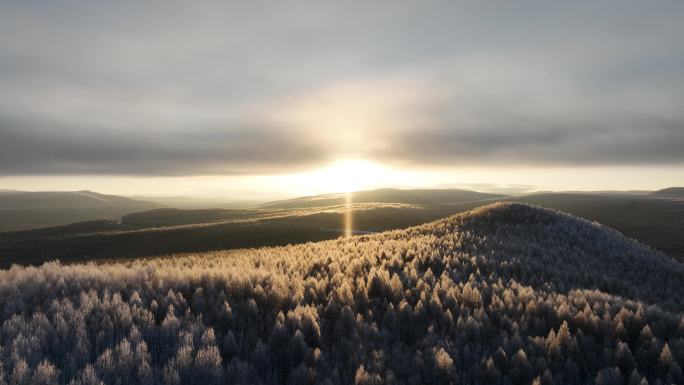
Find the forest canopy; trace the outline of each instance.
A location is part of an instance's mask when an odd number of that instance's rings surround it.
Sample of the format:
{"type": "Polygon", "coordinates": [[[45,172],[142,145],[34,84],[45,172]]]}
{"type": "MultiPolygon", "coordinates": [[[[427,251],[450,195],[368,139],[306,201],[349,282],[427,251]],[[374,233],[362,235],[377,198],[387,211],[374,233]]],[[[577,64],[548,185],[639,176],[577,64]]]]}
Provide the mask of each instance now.
{"type": "Polygon", "coordinates": [[[684,265],[608,228],[566,214],[527,205],[510,203],[492,205],[409,229],[292,246],[179,255],[105,264],[62,265],[56,261],[37,267],[14,267],[0,272],[0,385],[39,384],[442,384],[598,384],[684,384],[684,265]]]}

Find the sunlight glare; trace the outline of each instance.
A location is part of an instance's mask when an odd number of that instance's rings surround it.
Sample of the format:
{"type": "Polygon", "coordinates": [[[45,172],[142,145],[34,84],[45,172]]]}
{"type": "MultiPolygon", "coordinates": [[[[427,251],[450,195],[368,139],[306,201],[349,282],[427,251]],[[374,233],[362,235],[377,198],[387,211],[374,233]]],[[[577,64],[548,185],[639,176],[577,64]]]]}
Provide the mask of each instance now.
{"type": "Polygon", "coordinates": [[[338,192],[343,193],[357,191],[374,187],[385,178],[386,168],[378,164],[363,160],[343,160],[335,163],[328,167],[315,171],[311,172],[310,177],[326,190],[330,192],[338,192]]]}
{"type": "Polygon", "coordinates": [[[353,213],[352,200],[352,196],[351,192],[347,192],[345,201],[344,222],[344,233],[347,238],[353,236],[353,213]]]}

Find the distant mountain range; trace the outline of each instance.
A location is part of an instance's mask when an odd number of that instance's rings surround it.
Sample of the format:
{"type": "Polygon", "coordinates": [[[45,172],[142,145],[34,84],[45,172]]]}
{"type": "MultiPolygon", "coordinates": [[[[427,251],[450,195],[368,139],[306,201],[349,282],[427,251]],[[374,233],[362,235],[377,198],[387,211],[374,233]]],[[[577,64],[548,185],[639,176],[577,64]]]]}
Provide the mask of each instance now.
{"type": "Polygon", "coordinates": [[[158,203],[142,201],[115,195],[102,194],[90,191],[62,191],[36,192],[8,191],[0,191],[0,231],[14,230],[53,226],[77,222],[101,219],[118,220],[122,215],[134,212],[148,210],[161,207],[158,203]]]}
{"type": "MultiPolygon", "coordinates": [[[[42,203],[43,210],[37,210],[48,224],[77,217],[86,222],[28,230],[0,233],[0,266],[8,266],[12,263],[36,264],[55,259],[67,261],[157,255],[169,253],[283,245],[335,238],[343,234],[345,226],[346,194],[331,194],[272,202],[255,208],[239,209],[204,209],[190,210],[159,208],[158,204],[87,192],[48,194],[53,203],[42,203]],[[50,209],[61,195],[82,204],[72,204],[76,209],[50,209]]],[[[666,198],[646,192],[640,194],[619,192],[538,193],[514,197],[460,190],[443,190],[421,189],[413,190],[382,189],[351,193],[352,229],[355,233],[377,232],[414,226],[497,201],[521,202],[564,211],[606,225],[684,262],[684,199],[666,198]]],[[[15,215],[32,213],[24,204],[24,211],[6,211],[15,215]]],[[[15,226],[8,216],[2,216],[3,220],[15,226]]]]}
{"type": "Polygon", "coordinates": [[[407,190],[388,188],[354,192],[346,194],[328,194],[276,201],[264,204],[260,207],[285,209],[292,208],[305,208],[331,206],[345,204],[348,198],[355,203],[392,203],[415,204],[451,204],[502,198],[506,195],[476,192],[467,190],[451,189],[417,189],[407,190]]]}

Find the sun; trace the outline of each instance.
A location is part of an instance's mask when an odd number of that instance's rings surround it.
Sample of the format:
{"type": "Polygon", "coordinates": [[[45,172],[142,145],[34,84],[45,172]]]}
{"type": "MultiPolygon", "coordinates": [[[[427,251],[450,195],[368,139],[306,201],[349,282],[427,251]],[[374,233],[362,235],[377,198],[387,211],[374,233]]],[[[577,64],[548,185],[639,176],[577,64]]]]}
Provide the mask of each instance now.
{"type": "Polygon", "coordinates": [[[318,168],[299,173],[272,176],[262,181],[271,188],[286,191],[293,196],[307,196],[332,193],[344,193],[390,187],[399,188],[415,188],[415,186],[427,186],[432,175],[422,172],[395,168],[366,159],[358,158],[342,158],[318,168]]]}
{"type": "Polygon", "coordinates": [[[330,192],[335,192],[344,193],[368,189],[382,185],[383,181],[387,178],[389,171],[386,167],[370,161],[358,159],[348,159],[338,161],[324,168],[311,172],[310,178],[312,182],[318,184],[319,187],[330,192]]]}

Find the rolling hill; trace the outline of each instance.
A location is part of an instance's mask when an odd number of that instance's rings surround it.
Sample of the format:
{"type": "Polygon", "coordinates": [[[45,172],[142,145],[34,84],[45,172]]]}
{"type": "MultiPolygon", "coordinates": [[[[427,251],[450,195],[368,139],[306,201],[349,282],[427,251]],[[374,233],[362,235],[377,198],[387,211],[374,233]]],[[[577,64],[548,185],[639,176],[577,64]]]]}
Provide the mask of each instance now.
{"type": "Polygon", "coordinates": [[[651,192],[651,195],[663,197],[674,198],[678,198],[680,199],[684,198],[684,187],[669,187],[671,188],[667,188],[651,192]]]}
{"type": "Polygon", "coordinates": [[[563,211],[577,216],[595,221],[613,228],[629,237],[634,238],[674,257],[684,262],[684,200],[662,199],[658,197],[629,195],[615,193],[611,194],[589,193],[551,193],[547,194],[534,194],[513,198],[514,201],[532,204],[563,211]]]}
{"type": "Polygon", "coordinates": [[[9,378],[14,383],[143,384],[512,384],[681,384],[684,354],[684,265],[604,226],[558,212],[516,203],[499,203],[408,229],[292,246],[179,255],[103,264],[46,265],[0,271],[0,379],[9,378]]]}
{"type": "Polygon", "coordinates": [[[120,196],[102,194],[89,191],[60,191],[36,192],[12,191],[0,191],[0,231],[5,231],[54,226],[76,222],[96,220],[101,219],[118,220],[121,215],[160,207],[160,205],[150,202],[136,200],[120,196]]]}
{"type": "MultiPolygon", "coordinates": [[[[346,207],[345,203],[321,207],[323,203],[339,203],[340,195],[326,195],[318,197],[306,197],[251,209],[205,209],[197,210],[157,209],[124,215],[120,221],[102,220],[34,230],[0,233],[0,266],[9,267],[12,263],[37,264],[57,258],[66,261],[144,256],[183,252],[219,250],[223,249],[283,245],[336,238],[343,233],[346,207]]],[[[417,225],[471,209],[495,201],[517,201],[559,210],[604,224],[684,262],[684,201],[651,196],[610,192],[582,193],[541,193],[515,197],[500,197],[459,190],[402,190],[384,189],[356,193],[351,207],[354,231],[359,232],[378,232],[417,225]]]]}
{"type": "MultiPolygon", "coordinates": [[[[236,248],[283,245],[337,238],[344,230],[345,198],[337,194],[275,202],[251,209],[209,209],[187,210],[163,208],[127,214],[116,222],[110,220],[92,221],[48,228],[0,233],[0,267],[9,267],[12,263],[37,264],[54,259],[65,261],[82,261],[93,259],[131,257],[193,251],[205,251],[236,248]]],[[[413,226],[476,207],[501,196],[461,190],[408,190],[383,189],[353,193],[354,231],[376,232],[413,226]]]]}
{"type": "MultiPolygon", "coordinates": [[[[346,208],[341,205],[320,208],[259,210],[188,210],[160,209],[124,216],[120,222],[102,221],[79,223],[58,227],[12,232],[0,233],[0,267],[8,267],[12,264],[38,264],[55,259],[65,261],[84,261],[94,259],[112,259],[195,251],[205,251],[251,247],[283,245],[336,238],[344,232],[344,220],[346,208]]],[[[351,208],[353,213],[354,229],[373,232],[402,228],[423,223],[477,206],[476,202],[464,206],[432,207],[428,208],[396,204],[354,204],[351,208]]]]}
{"type": "Polygon", "coordinates": [[[272,202],[264,204],[260,207],[282,209],[332,206],[346,204],[347,194],[353,203],[391,203],[414,204],[460,204],[469,202],[482,201],[503,198],[504,195],[484,193],[466,190],[450,189],[419,189],[407,190],[386,188],[373,190],[353,192],[346,194],[329,194],[297,198],[272,202]]]}

